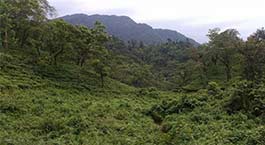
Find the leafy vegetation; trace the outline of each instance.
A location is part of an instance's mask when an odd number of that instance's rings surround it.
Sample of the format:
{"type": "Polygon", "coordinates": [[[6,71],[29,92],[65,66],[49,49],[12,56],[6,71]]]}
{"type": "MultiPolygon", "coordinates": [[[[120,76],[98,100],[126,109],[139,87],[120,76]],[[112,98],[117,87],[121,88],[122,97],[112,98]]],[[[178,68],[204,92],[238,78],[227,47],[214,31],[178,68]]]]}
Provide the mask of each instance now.
{"type": "Polygon", "coordinates": [[[209,42],[198,47],[188,42],[184,42],[168,39],[167,43],[150,45],[136,41],[124,42],[113,36],[109,36],[100,22],[96,22],[93,28],[69,24],[62,20],[48,20],[47,16],[54,13],[54,8],[45,0],[26,0],[22,1],[0,0],[0,7],[0,115],[0,144],[6,145],[41,144],[123,144],[137,145],[142,144],[160,144],[164,145],[187,144],[234,144],[265,145],[265,93],[264,80],[265,32],[263,28],[258,30],[245,41],[239,37],[239,33],[233,29],[223,31],[215,29],[209,31],[209,42]]]}
{"type": "Polygon", "coordinates": [[[106,26],[106,31],[111,35],[117,36],[120,39],[126,42],[131,41],[136,41],[140,42],[141,41],[144,43],[148,44],[159,43],[163,43],[167,42],[168,37],[169,38],[175,41],[175,40],[180,41],[189,42],[197,46],[199,45],[199,43],[192,39],[187,37],[180,33],[175,31],[169,30],[159,29],[155,29],[150,26],[146,24],[139,24],[130,18],[126,16],[118,16],[110,15],[112,16],[104,15],[89,15],[91,16],[84,14],[72,14],[74,15],[69,15],[59,18],[64,20],[66,20],[65,21],[75,25],[82,25],[86,26],[90,28],[93,28],[93,26],[96,21],[100,21],[102,23],[106,26]]]}

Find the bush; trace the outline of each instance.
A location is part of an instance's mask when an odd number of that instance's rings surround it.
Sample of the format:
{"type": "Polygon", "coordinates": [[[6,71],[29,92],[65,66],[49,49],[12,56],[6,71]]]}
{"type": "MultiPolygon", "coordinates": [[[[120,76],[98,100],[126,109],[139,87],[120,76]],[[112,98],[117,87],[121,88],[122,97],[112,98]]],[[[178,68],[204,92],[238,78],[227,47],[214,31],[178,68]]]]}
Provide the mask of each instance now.
{"type": "Polygon", "coordinates": [[[250,145],[264,145],[265,143],[265,126],[262,126],[253,131],[253,133],[248,139],[247,144],[250,145]]]}
{"type": "Polygon", "coordinates": [[[0,53],[0,69],[4,69],[9,63],[13,61],[13,57],[10,55],[2,53],[0,53]]]}
{"type": "Polygon", "coordinates": [[[207,91],[208,89],[208,94],[214,96],[218,99],[221,99],[222,98],[221,91],[221,87],[215,82],[209,82],[208,84],[207,91]]]}
{"type": "Polygon", "coordinates": [[[41,122],[40,123],[38,127],[38,129],[40,129],[42,134],[48,134],[52,132],[59,133],[64,129],[64,124],[61,122],[57,120],[49,118],[47,118],[41,122]]]}
{"type": "Polygon", "coordinates": [[[265,90],[263,85],[255,85],[254,83],[246,81],[240,81],[234,85],[234,87],[232,90],[231,98],[230,99],[226,105],[227,111],[230,114],[235,113],[239,111],[242,111],[251,115],[258,116],[264,116],[265,114],[265,90]]]}
{"type": "Polygon", "coordinates": [[[0,103],[0,113],[7,113],[5,114],[10,113],[20,113],[21,111],[19,107],[17,106],[18,105],[13,103],[5,104],[1,102],[0,103]]]}
{"type": "Polygon", "coordinates": [[[145,96],[154,98],[158,98],[159,96],[159,94],[156,88],[142,88],[144,89],[139,89],[136,93],[136,95],[141,97],[145,96]]]}
{"type": "Polygon", "coordinates": [[[147,110],[147,115],[151,116],[154,121],[154,122],[159,124],[162,123],[164,117],[165,118],[167,115],[176,114],[190,112],[198,106],[200,106],[204,104],[197,99],[197,98],[185,96],[183,96],[178,100],[162,101],[162,103],[160,104],[154,105],[148,112],[147,110]]]}

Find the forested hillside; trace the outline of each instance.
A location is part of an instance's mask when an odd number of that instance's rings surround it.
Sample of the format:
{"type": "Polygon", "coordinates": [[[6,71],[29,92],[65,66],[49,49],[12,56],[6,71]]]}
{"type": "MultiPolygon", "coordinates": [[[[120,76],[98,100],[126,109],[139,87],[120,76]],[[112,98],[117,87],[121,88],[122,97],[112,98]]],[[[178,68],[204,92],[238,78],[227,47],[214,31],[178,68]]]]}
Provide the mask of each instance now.
{"type": "Polygon", "coordinates": [[[7,145],[50,144],[89,144],[137,145],[142,144],[163,145],[226,144],[265,145],[265,89],[264,84],[265,52],[265,32],[264,28],[259,29],[245,40],[241,38],[238,31],[234,29],[222,30],[215,28],[208,31],[209,42],[196,47],[192,43],[188,42],[169,39],[164,43],[156,44],[147,44],[140,41],[125,42],[118,38],[108,34],[104,25],[98,21],[91,27],[79,25],[73,25],[60,19],[47,19],[55,13],[55,9],[45,0],[26,0],[22,1],[8,0],[0,0],[0,144],[7,145]]]}
{"type": "Polygon", "coordinates": [[[194,46],[198,46],[200,44],[194,40],[183,35],[178,32],[170,30],[157,29],[153,29],[152,27],[146,24],[139,24],[134,21],[130,18],[126,16],[120,16],[110,15],[112,16],[104,15],[93,15],[89,16],[84,14],[75,14],[73,15],[69,15],[59,18],[64,20],[66,20],[65,21],[75,25],[83,25],[92,28],[94,24],[96,21],[100,21],[105,27],[106,25],[106,30],[109,34],[114,36],[117,37],[125,42],[131,41],[135,41],[142,42],[146,44],[158,44],[167,42],[168,38],[174,41],[183,42],[188,42],[194,45],[194,46]]]}

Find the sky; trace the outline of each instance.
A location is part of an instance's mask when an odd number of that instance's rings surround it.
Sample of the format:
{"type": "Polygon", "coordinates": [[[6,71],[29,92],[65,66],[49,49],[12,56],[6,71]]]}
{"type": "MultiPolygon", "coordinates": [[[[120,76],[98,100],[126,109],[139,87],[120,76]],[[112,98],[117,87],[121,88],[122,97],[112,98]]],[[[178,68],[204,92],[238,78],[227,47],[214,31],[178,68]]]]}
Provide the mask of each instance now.
{"type": "Polygon", "coordinates": [[[57,17],[77,13],[82,13],[90,15],[94,14],[117,15],[121,16],[124,15],[130,17],[138,23],[145,23],[155,28],[171,29],[179,32],[201,43],[207,42],[209,40],[206,36],[209,30],[218,27],[223,30],[231,28],[236,29],[240,32],[242,38],[245,38],[257,30],[258,28],[265,27],[265,0],[48,0],[52,6],[54,6],[57,10],[57,17]]]}

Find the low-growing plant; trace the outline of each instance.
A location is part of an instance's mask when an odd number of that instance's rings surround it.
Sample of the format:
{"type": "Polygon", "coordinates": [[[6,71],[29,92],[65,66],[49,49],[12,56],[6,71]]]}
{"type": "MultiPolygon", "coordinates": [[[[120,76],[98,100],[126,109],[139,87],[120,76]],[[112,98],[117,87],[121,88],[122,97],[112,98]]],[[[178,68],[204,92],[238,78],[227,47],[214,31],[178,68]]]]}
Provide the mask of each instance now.
{"type": "Polygon", "coordinates": [[[186,96],[182,96],[179,100],[171,100],[167,101],[163,100],[161,103],[161,104],[154,105],[148,112],[147,110],[147,115],[150,115],[154,121],[156,123],[160,124],[166,116],[173,114],[178,114],[183,113],[190,112],[198,106],[204,105],[203,104],[203,102],[201,102],[196,98],[186,96]]]}
{"type": "Polygon", "coordinates": [[[159,97],[159,93],[156,88],[144,88],[137,90],[137,91],[136,95],[140,97],[141,96],[148,96],[152,98],[158,98],[159,97]]]}
{"type": "Polygon", "coordinates": [[[229,101],[226,105],[227,111],[229,114],[238,112],[239,111],[243,111],[244,113],[248,113],[249,115],[260,116],[264,116],[265,112],[265,90],[263,85],[257,85],[252,82],[246,81],[241,81],[235,84],[229,101]]]}
{"type": "Polygon", "coordinates": [[[214,96],[218,95],[221,91],[221,89],[219,85],[217,84],[219,83],[213,82],[209,82],[208,85],[207,89],[208,91],[209,96],[210,95],[214,95],[214,96]]]}

